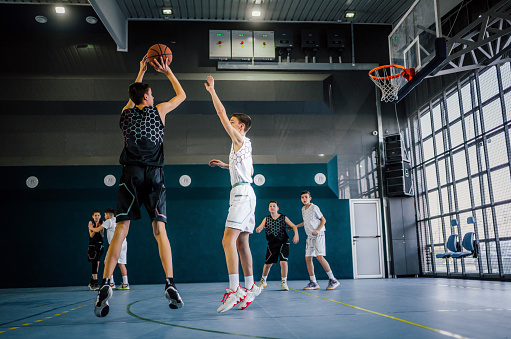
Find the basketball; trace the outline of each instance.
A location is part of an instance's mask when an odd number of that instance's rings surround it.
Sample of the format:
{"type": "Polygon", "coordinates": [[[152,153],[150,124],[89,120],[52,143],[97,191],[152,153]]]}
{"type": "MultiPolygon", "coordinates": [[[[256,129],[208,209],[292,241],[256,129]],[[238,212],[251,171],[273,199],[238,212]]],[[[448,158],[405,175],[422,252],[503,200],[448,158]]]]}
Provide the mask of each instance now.
{"type": "Polygon", "coordinates": [[[159,57],[167,58],[168,60],[168,64],[170,64],[172,60],[172,53],[170,49],[170,48],[163,44],[156,44],[152,46],[148,49],[147,56],[147,62],[152,63],[156,58],[158,62],[161,62],[159,57]]]}

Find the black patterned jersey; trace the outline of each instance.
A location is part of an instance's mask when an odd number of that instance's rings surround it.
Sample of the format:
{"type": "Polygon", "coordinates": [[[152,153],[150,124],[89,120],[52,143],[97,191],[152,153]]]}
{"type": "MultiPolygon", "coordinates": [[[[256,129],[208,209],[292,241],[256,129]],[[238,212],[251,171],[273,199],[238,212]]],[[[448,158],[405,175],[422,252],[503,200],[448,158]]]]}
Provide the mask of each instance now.
{"type": "Polygon", "coordinates": [[[286,215],[281,214],[277,219],[273,219],[271,215],[268,215],[266,218],[265,227],[266,237],[269,242],[281,242],[283,243],[288,241],[289,237],[287,233],[287,226],[285,222],[286,215]]]}
{"type": "Polygon", "coordinates": [[[164,152],[163,147],[164,125],[155,106],[146,106],[141,110],[136,107],[124,110],[121,115],[120,122],[120,127],[124,136],[124,148],[120,157],[120,163],[124,165],[151,166],[162,167],[164,164],[164,152]]]}

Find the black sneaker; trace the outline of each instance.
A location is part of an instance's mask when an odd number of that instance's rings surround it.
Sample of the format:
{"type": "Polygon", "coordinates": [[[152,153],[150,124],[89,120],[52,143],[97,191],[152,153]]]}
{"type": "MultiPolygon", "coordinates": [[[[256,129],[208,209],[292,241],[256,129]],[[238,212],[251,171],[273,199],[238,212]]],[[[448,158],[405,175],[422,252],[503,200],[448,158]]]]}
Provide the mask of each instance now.
{"type": "Polygon", "coordinates": [[[95,280],[91,279],[88,285],[88,287],[90,290],[94,290],[94,281],[95,280]]]}
{"type": "Polygon", "coordinates": [[[175,286],[169,285],[167,285],[165,291],[165,295],[166,297],[169,301],[169,307],[172,309],[177,309],[183,307],[184,303],[181,298],[175,286]]]}
{"type": "Polygon", "coordinates": [[[113,291],[111,287],[107,284],[102,286],[99,290],[95,306],[94,312],[97,317],[104,317],[108,315],[109,311],[109,307],[108,300],[112,297],[113,291]]]}

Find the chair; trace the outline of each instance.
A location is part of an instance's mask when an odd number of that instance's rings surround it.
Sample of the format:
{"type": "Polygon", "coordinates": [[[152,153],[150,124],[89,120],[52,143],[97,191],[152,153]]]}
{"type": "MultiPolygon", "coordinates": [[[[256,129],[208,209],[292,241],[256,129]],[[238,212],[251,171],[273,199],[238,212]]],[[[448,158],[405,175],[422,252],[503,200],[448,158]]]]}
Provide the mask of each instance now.
{"type": "MultiPolygon", "coordinates": [[[[445,246],[449,251],[450,252],[440,253],[436,255],[436,258],[450,258],[453,253],[460,252],[461,250],[460,246],[458,242],[458,236],[457,234],[453,234],[448,237],[448,238],[445,244],[445,246]]],[[[458,221],[457,219],[453,219],[452,221],[451,219],[451,226],[455,227],[459,225],[458,221]]]]}
{"type": "Polygon", "coordinates": [[[463,247],[466,251],[454,253],[452,254],[452,258],[460,258],[465,257],[472,256],[476,259],[478,252],[478,243],[474,232],[469,232],[464,235],[462,242],[463,247]]]}

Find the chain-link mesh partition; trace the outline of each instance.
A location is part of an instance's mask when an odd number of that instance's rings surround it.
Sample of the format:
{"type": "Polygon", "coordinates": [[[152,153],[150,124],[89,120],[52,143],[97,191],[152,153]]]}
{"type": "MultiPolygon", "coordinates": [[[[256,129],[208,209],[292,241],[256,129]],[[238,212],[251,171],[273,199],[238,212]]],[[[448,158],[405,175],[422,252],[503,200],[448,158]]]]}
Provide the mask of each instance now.
{"type": "Polygon", "coordinates": [[[424,274],[511,278],[511,272],[511,98],[511,69],[510,62],[472,72],[447,84],[439,80],[429,82],[428,92],[438,94],[422,103],[407,103],[412,143],[411,151],[413,156],[416,191],[416,211],[422,269],[424,274]],[[450,235],[457,234],[460,246],[464,236],[470,232],[474,232],[479,246],[477,255],[454,259],[438,259],[435,254],[447,252],[445,242],[450,235]],[[450,224],[453,219],[459,220],[457,225],[450,224]],[[474,217],[474,223],[467,221],[469,217],[474,217]]]}

